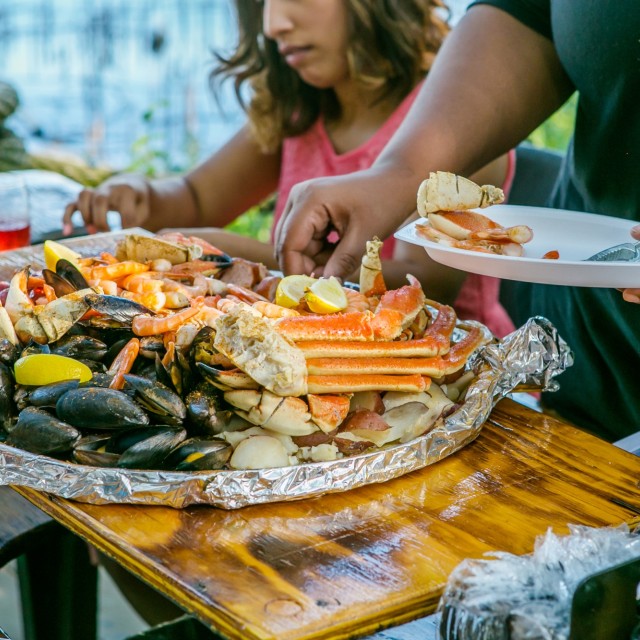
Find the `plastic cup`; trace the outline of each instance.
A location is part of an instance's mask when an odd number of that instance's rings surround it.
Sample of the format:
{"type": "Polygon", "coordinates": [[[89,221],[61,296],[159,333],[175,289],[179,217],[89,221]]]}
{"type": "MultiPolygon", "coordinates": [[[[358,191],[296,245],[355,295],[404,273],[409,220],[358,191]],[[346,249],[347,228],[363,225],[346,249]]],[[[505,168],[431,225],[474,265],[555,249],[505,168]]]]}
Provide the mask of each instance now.
{"type": "Polygon", "coordinates": [[[29,193],[23,178],[7,171],[6,173],[0,173],[0,251],[9,250],[27,246],[30,244],[29,193]]]}

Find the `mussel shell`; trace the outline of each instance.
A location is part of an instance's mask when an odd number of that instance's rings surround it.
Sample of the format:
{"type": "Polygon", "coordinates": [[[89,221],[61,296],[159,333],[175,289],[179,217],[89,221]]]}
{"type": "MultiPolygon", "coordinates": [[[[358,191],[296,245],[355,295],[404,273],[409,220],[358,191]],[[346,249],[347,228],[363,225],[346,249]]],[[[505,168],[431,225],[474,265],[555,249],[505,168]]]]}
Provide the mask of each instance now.
{"type": "Polygon", "coordinates": [[[180,424],[185,419],[187,411],[184,403],[178,395],[166,386],[158,382],[139,376],[125,373],[124,378],[127,384],[135,390],[135,399],[148,411],[159,416],[171,424],[180,424]]]}
{"type": "Polygon", "coordinates": [[[52,352],[48,344],[41,344],[31,339],[23,349],[22,348],[21,357],[33,354],[48,354],[52,352]]]}
{"type": "Polygon", "coordinates": [[[91,435],[83,437],[76,442],[73,451],[73,456],[75,461],[81,464],[100,467],[116,467],[121,455],[117,453],[110,453],[105,450],[106,443],[111,436],[101,434],[99,435],[91,435]]]}
{"type": "Polygon", "coordinates": [[[141,338],[140,339],[140,350],[139,352],[142,357],[155,360],[156,354],[164,354],[165,350],[164,341],[162,336],[146,336],[141,338]]]}
{"type": "Polygon", "coordinates": [[[72,293],[78,289],[66,279],[55,272],[45,268],[42,271],[42,275],[47,285],[51,286],[54,290],[55,293],[58,298],[72,293]]]}
{"type": "Polygon", "coordinates": [[[145,425],[149,423],[149,417],[139,405],[121,391],[100,387],[81,388],[69,391],[61,396],[56,405],[56,412],[59,418],[81,429],[105,430],[126,428],[130,426],[145,425]]]}
{"type": "Polygon", "coordinates": [[[38,454],[44,454],[61,453],[71,450],[81,435],[79,431],[71,425],[60,420],[46,411],[35,407],[27,407],[20,412],[16,425],[10,432],[7,440],[7,444],[38,454]]]}
{"type": "Polygon", "coordinates": [[[55,266],[56,272],[57,275],[63,278],[73,286],[77,290],[89,288],[89,284],[76,266],[66,259],[63,258],[58,260],[55,266]]]}
{"type": "Polygon", "coordinates": [[[6,426],[10,423],[11,419],[15,412],[14,394],[15,386],[14,380],[8,367],[0,362],[0,427],[6,426]]]}
{"type": "Polygon", "coordinates": [[[18,360],[21,355],[21,347],[14,344],[6,338],[3,338],[0,342],[0,362],[8,366],[12,366],[18,360]]]}
{"type": "Polygon", "coordinates": [[[211,254],[203,254],[199,259],[206,262],[210,262],[216,265],[221,268],[225,268],[233,264],[233,259],[229,255],[225,253],[217,254],[209,253],[211,254]]]}
{"type": "Polygon", "coordinates": [[[78,388],[79,384],[79,379],[72,379],[52,383],[38,387],[30,391],[28,399],[31,405],[37,407],[55,407],[57,402],[62,395],[68,391],[78,388]]]}
{"type": "Polygon", "coordinates": [[[107,450],[121,450],[120,456],[117,466],[122,468],[137,469],[158,469],[162,467],[164,460],[170,452],[186,438],[186,430],[181,427],[164,425],[153,427],[145,427],[127,430],[112,437],[107,445],[107,450]]]}
{"type": "Polygon", "coordinates": [[[154,312],[143,305],[129,299],[117,296],[98,294],[88,294],[84,299],[92,309],[124,325],[130,326],[134,317],[140,314],[156,315],[154,312]]]}
{"type": "Polygon", "coordinates": [[[213,435],[218,433],[222,430],[221,419],[221,415],[228,413],[221,410],[220,392],[212,386],[205,382],[200,384],[186,396],[185,401],[189,423],[193,428],[193,433],[205,435],[213,435]]]}
{"type": "Polygon", "coordinates": [[[100,361],[106,355],[108,348],[106,344],[102,341],[90,336],[89,335],[69,335],[65,336],[56,342],[50,345],[51,353],[67,356],[72,358],[96,361],[100,361]]]}
{"type": "Polygon", "coordinates": [[[103,372],[93,372],[93,376],[91,380],[81,384],[80,386],[84,388],[93,387],[109,387],[113,380],[114,375],[103,372]]]}
{"type": "Polygon", "coordinates": [[[231,456],[234,448],[222,440],[217,439],[191,438],[178,445],[166,458],[164,462],[164,468],[179,471],[214,470],[223,468],[231,456]]]}

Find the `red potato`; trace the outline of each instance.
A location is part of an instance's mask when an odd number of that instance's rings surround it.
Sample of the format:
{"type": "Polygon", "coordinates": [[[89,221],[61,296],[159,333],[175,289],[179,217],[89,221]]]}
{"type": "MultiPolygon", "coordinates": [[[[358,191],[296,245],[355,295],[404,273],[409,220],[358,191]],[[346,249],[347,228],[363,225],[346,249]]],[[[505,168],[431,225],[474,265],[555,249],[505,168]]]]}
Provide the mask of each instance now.
{"type": "Polygon", "coordinates": [[[356,411],[345,420],[340,427],[340,432],[359,430],[368,431],[384,431],[390,427],[379,414],[373,411],[366,409],[361,409],[356,411]]]}
{"type": "Polygon", "coordinates": [[[303,436],[292,436],[292,439],[295,444],[300,447],[312,447],[331,442],[338,432],[337,428],[327,434],[321,431],[317,431],[311,434],[303,436]]]}
{"type": "Polygon", "coordinates": [[[350,412],[354,412],[362,409],[366,409],[374,412],[378,414],[384,413],[385,407],[384,402],[383,404],[381,393],[377,391],[361,391],[353,394],[350,403],[350,412]]]}

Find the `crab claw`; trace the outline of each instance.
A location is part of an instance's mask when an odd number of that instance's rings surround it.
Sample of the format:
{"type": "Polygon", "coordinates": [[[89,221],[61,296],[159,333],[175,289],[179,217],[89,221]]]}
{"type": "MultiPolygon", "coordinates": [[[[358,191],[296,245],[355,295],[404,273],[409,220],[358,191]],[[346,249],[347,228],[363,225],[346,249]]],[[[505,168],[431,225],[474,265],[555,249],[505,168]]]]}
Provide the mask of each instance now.
{"type": "Polygon", "coordinates": [[[27,285],[31,267],[27,266],[16,272],[11,279],[5,303],[5,307],[10,319],[14,325],[24,316],[32,313],[34,306],[32,300],[29,298],[27,285]]]}
{"type": "Polygon", "coordinates": [[[33,306],[31,310],[20,317],[15,324],[15,330],[18,337],[23,344],[33,340],[41,345],[56,341],[63,337],[88,310],[89,306],[85,299],[86,294],[93,293],[93,289],[83,289],[54,300],[43,306],[33,306]]]}
{"type": "Polygon", "coordinates": [[[236,413],[253,424],[285,435],[296,436],[310,435],[319,429],[312,421],[309,408],[306,402],[300,398],[292,397],[282,397],[266,390],[235,390],[226,392],[223,397],[234,409],[236,413]]]}

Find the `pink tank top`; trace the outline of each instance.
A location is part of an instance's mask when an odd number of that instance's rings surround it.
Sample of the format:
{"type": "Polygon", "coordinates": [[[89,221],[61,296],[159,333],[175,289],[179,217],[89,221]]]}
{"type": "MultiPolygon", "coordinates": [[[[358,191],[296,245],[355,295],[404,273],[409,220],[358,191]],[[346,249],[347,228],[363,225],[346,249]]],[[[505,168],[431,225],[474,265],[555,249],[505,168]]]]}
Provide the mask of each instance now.
{"type": "MultiPolygon", "coordinates": [[[[291,189],[297,183],[319,177],[338,176],[369,168],[398,128],[412,105],[420,88],[420,83],[402,102],[388,119],[372,137],[357,148],[342,154],[337,154],[326,131],[323,119],[319,118],[308,130],[298,136],[285,139],[283,143],[280,176],[272,232],[282,214],[291,189]]],[[[499,279],[469,273],[454,304],[459,317],[466,319],[475,319],[489,327],[496,336],[502,337],[513,330],[514,326],[506,312],[499,302],[499,279]]],[[[507,174],[503,188],[507,197],[512,184],[515,170],[515,151],[510,151],[507,174]]],[[[381,253],[383,259],[392,259],[396,240],[392,237],[385,240],[381,253]]]]}

